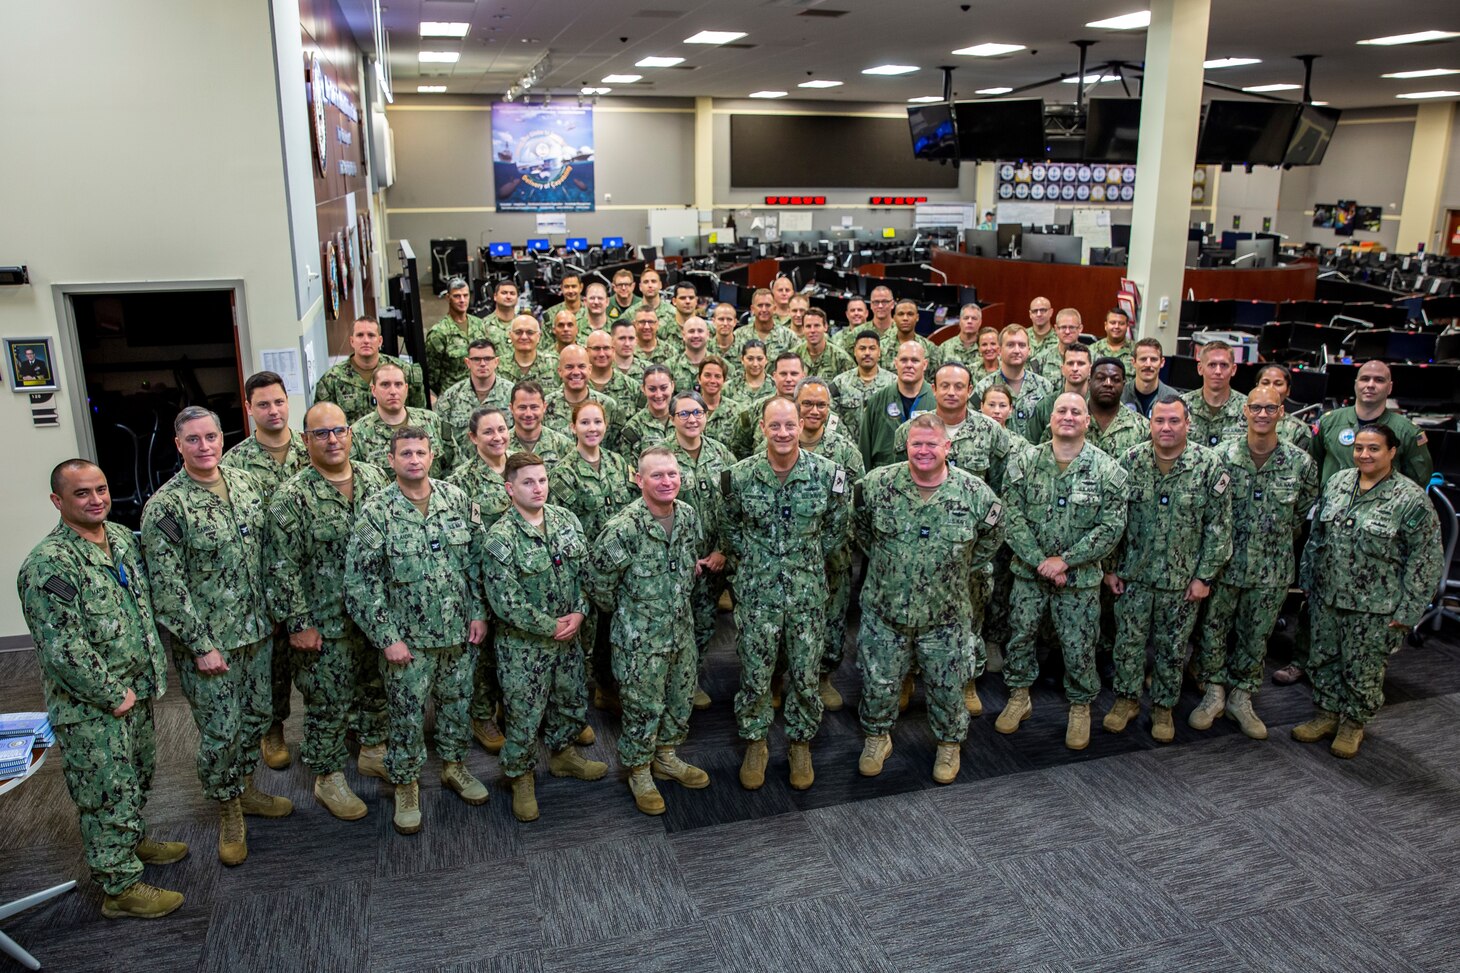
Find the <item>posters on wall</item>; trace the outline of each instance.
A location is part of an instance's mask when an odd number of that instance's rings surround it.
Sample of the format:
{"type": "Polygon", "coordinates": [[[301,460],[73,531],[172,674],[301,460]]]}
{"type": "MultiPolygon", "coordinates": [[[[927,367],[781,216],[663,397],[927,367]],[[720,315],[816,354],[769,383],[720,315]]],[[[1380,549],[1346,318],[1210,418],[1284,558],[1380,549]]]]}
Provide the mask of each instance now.
{"type": "Polygon", "coordinates": [[[496,103],[491,108],[493,178],[498,212],[586,212],[595,210],[593,114],[591,106],[496,103]]]}
{"type": "Polygon", "coordinates": [[[1330,204],[1315,204],[1312,225],[1318,228],[1332,229],[1337,236],[1352,236],[1354,232],[1379,232],[1381,228],[1382,206],[1362,206],[1351,200],[1340,200],[1330,204]]]}
{"type": "Polygon", "coordinates": [[[1136,166],[1075,163],[1005,163],[997,164],[997,197],[999,201],[1130,203],[1135,199],[1136,166]]]}

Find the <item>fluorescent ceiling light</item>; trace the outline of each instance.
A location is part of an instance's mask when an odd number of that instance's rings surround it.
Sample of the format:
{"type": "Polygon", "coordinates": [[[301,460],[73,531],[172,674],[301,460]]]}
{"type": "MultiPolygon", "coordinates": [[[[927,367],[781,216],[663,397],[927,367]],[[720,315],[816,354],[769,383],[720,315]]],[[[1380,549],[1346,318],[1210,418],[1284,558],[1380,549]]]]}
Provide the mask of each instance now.
{"type": "Polygon", "coordinates": [[[440,51],[420,51],[418,55],[418,61],[421,63],[455,63],[460,59],[460,52],[440,51]]]}
{"type": "Polygon", "coordinates": [[[632,74],[610,74],[601,79],[604,84],[629,84],[634,83],[642,79],[642,75],[632,74]]]}
{"type": "Polygon", "coordinates": [[[916,104],[942,102],[946,100],[941,96],[921,96],[908,99],[908,103],[914,103],[916,104]]]}
{"type": "Polygon", "coordinates": [[[914,73],[920,69],[916,66],[893,64],[885,64],[862,70],[862,74],[869,75],[892,76],[914,73]]]}
{"type": "Polygon", "coordinates": [[[613,88],[601,86],[586,86],[581,88],[580,93],[584,95],[599,95],[609,93],[613,88]]]}
{"type": "Polygon", "coordinates": [[[691,44],[718,45],[733,42],[748,35],[744,32],[705,30],[685,39],[684,43],[691,44]]]}
{"type": "Polygon", "coordinates": [[[1091,74],[1083,77],[1083,79],[1076,77],[1071,77],[1062,79],[1063,83],[1083,83],[1087,84],[1102,83],[1108,83],[1120,80],[1118,76],[1112,75],[1099,75],[1091,74]]]}
{"type": "Polygon", "coordinates": [[[1010,87],[990,87],[992,88],[979,89],[975,91],[975,94],[982,95],[999,95],[1008,93],[1014,90],[1010,87]]]}
{"type": "Polygon", "coordinates": [[[1330,105],[1327,101],[1312,101],[1307,104],[1320,107],[1330,105]]]}
{"type": "Polygon", "coordinates": [[[748,97],[752,98],[769,99],[779,98],[787,96],[788,92],[775,90],[764,90],[750,93],[748,97]]]}
{"type": "Polygon", "coordinates": [[[1358,41],[1358,45],[1366,45],[1389,46],[1443,40],[1460,37],[1460,33],[1447,31],[1431,30],[1368,39],[1358,41]]]}
{"type": "Polygon", "coordinates": [[[951,54],[983,57],[989,57],[1024,50],[1026,46],[1016,44],[985,43],[952,51],[951,54]]]}
{"type": "Polygon", "coordinates": [[[444,93],[448,88],[444,85],[418,85],[416,89],[418,93],[444,93]]]}
{"type": "Polygon", "coordinates": [[[1381,75],[1381,77],[1389,79],[1411,79],[1449,75],[1460,73],[1460,69],[1433,68],[1429,69],[1396,72],[1381,75]]]}
{"type": "Polygon", "coordinates": [[[820,89],[831,88],[843,85],[843,82],[830,80],[813,80],[798,84],[799,88],[820,89]]]}
{"type": "Polygon", "coordinates": [[[1149,11],[1141,11],[1102,20],[1087,23],[1086,27],[1114,30],[1126,30],[1147,28],[1150,23],[1151,16],[1149,11]]]}
{"type": "Polygon", "coordinates": [[[681,57],[663,56],[648,56],[636,62],[634,66],[646,68],[659,68],[672,67],[684,62],[685,59],[681,57]]]}
{"type": "Polygon", "coordinates": [[[1301,86],[1297,84],[1285,83],[1274,83],[1261,85],[1242,87],[1243,92],[1258,93],[1273,92],[1299,89],[1301,86]]]}
{"type": "Polygon", "coordinates": [[[468,33],[470,24],[466,22],[420,22],[420,37],[462,38],[468,33]]]}
{"type": "Polygon", "coordinates": [[[1460,91],[1446,90],[1434,90],[1436,91],[1417,92],[1413,92],[1396,95],[1397,98],[1410,99],[1424,99],[1437,98],[1460,97],[1460,91]]]}
{"type": "Polygon", "coordinates": [[[1243,66],[1261,63],[1260,59],[1253,58],[1231,57],[1224,58],[1212,59],[1204,61],[1203,66],[1206,69],[1216,69],[1243,66]]]}

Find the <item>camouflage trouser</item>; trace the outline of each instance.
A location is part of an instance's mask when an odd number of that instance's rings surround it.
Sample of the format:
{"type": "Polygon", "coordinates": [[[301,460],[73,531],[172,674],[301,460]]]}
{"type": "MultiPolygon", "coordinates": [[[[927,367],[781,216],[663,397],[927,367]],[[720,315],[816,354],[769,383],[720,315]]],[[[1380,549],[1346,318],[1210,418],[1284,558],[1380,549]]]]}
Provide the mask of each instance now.
{"type": "Polygon", "coordinates": [[[1065,666],[1064,689],[1067,700],[1073,704],[1089,704],[1100,692],[1100,683],[1095,661],[1095,647],[1098,636],[1099,612],[1098,588],[1057,587],[1042,579],[1030,579],[1014,576],[1011,583],[1008,614],[1009,640],[1005,649],[1004,678],[1007,688],[1029,688],[1037,678],[1036,639],[1042,620],[1047,614],[1061,648],[1065,666]]]}
{"type": "Polygon", "coordinates": [[[493,621],[489,623],[487,636],[478,650],[478,657],[473,673],[472,684],[473,688],[470,705],[470,717],[474,720],[496,720],[496,710],[502,699],[502,692],[499,680],[496,647],[496,625],[493,621]]]}
{"type": "Polygon", "coordinates": [[[222,652],[229,670],[209,676],[197,671],[194,654],[179,642],[173,640],[173,659],[184,695],[188,700],[200,735],[196,767],[204,794],[209,800],[224,801],[242,794],[246,777],[255,772],[260,758],[258,742],[271,723],[270,675],[273,638],[271,634],[254,643],[222,652]]]}
{"type": "Polygon", "coordinates": [[[848,610],[850,606],[853,584],[853,565],[850,551],[836,553],[828,562],[828,585],[825,628],[825,645],[820,670],[824,674],[835,673],[840,667],[844,658],[848,610]]]}
{"type": "Polygon", "coordinates": [[[77,810],[85,857],[94,881],[110,895],[118,895],[139,880],[144,869],[134,850],[146,833],[142,813],[151,784],[154,767],[154,727],[150,700],[138,700],[122,718],[106,714],[84,722],[54,726],[65,782],[77,810]]]}
{"type": "MultiPolygon", "coordinates": [[[[362,664],[370,664],[379,680],[379,653],[370,646],[353,624],[347,623],[345,635],[337,638],[323,638],[320,652],[285,649],[294,655],[293,677],[300,690],[305,707],[304,735],[300,745],[301,759],[317,774],[326,774],[341,770],[348,755],[345,737],[357,695],[357,672],[362,664]]],[[[361,746],[380,744],[385,740],[386,719],[383,695],[366,701],[370,708],[359,711],[356,719],[361,746]]]]}
{"type": "Polygon", "coordinates": [[[1118,697],[1139,700],[1142,694],[1146,667],[1148,641],[1154,645],[1152,672],[1151,701],[1153,706],[1171,708],[1179,698],[1188,641],[1201,603],[1185,601],[1186,587],[1176,590],[1157,589],[1140,582],[1127,582],[1124,592],[1115,601],[1116,639],[1114,647],[1115,691],[1118,697]]]}
{"type": "Polygon", "coordinates": [[[765,740],[774,717],[770,693],[770,684],[778,653],[784,652],[788,677],[784,706],[786,734],[791,741],[810,741],[818,730],[823,710],[818,686],[825,640],[825,606],[748,605],[736,599],[735,622],[738,630],[737,651],[741,668],[741,686],[735,698],[735,711],[740,738],[748,740],[765,740]]]}
{"type": "Polygon", "coordinates": [[[629,769],[650,763],[657,746],[678,746],[687,738],[697,671],[697,655],[691,632],[685,631],[683,639],[676,639],[667,651],[648,652],[613,646],[613,672],[618,681],[623,710],[621,729],[617,744],[620,761],[629,769]]]}
{"type": "Polygon", "coordinates": [[[986,651],[982,635],[992,587],[992,580],[989,570],[985,568],[973,571],[969,581],[972,632],[976,637],[968,641],[968,646],[971,652],[969,679],[974,679],[983,674],[986,662],[986,651]]]}
{"type": "Polygon", "coordinates": [[[1313,700],[1317,707],[1364,725],[1374,717],[1384,702],[1383,681],[1389,655],[1403,640],[1406,631],[1389,627],[1390,618],[1382,614],[1346,610],[1322,603],[1320,599],[1310,597],[1309,603],[1312,626],[1312,640],[1308,671],[1313,685],[1313,700]]]}
{"type": "MultiPolygon", "coordinates": [[[[376,745],[386,741],[387,705],[382,671],[383,653],[375,649],[362,636],[352,656],[354,663],[353,689],[354,697],[349,711],[348,724],[355,732],[362,745],[376,745]]],[[[354,631],[353,622],[347,621],[347,626],[354,631]]]]}
{"type": "Polygon", "coordinates": [[[508,634],[499,630],[497,641],[498,673],[502,690],[505,715],[505,744],[499,756],[500,767],[507,777],[516,777],[532,772],[537,762],[539,729],[551,752],[557,752],[569,746],[587,721],[586,688],[583,679],[583,657],[580,639],[565,642],[508,634]]]}
{"type": "MultiPolygon", "coordinates": [[[[991,568],[991,587],[988,604],[1008,606],[1010,602],[1013,578],[1010,566],[1011,556],[1008,547],[1001,547],[994,557],[991,568]]],[[[988,612],[985,605],[981,631],[984,641],[1006,646],[1010,640],[1009,620],[1007,612],[988,612]]]]}
{"type": "Polygon", "coordinates": [[[385,764],[388,779],[396,785],[418,780],[426,758],[424,726],[428,697],[435,705],[435,748],[443,762],[464,760],[472,739],[469,713],[472,672],[477,660],[477,647],[464,643],[459,645],[433,648],[411,648],[412,660],[402,665],[389,664],[382,651],[378,658],[383,670],[388,718],[385,764]]]}
{"type": "Polygon", "coordinates": [[[715,574],[706,572],[695,579],[691,595],[691,605],[694,622],[694,637],[697,669],[703,667],[706,652],[717,626],[718,600],[727,587],[725,573],[715,574]]]}
{"type": "Polygon", "coordinates": [[[277,627],[272,637],[271,672],[271,691],[273,722],[281,724],[289,717],[291,710],[291,691],[301,659],[295,658],[296,653],[289,644],[288,631],[282,625],[277,627]]]}
{"type": "Polygon", "coordinates": [[[962,621],[924,629],[907,629],[895,626],[875,612],[863,612],[857,643],[857,663],[864,687],[858,712],[863,733],[870,736],[888,734],[898,717],[898,693],[912,662],[917,661],[924,681],[930,729],[938,742],[961,742],[966,738],[969,720],[963,694],[964,685],[972,676],[972,641],[979,637],[962,621]]]}
{"type": "Polygon", "coordinates": [[[1197,631],[1197,677],[1199,682],[1215,684],[1256,694],[1261,686],[1268,639],[1273,631],[1287,595],[1287,585],[1253,588],[1236,586],[1218,582],[1206,602],[1204,616],[1197,631]]]}
{"type": "Polygon", "coordinates": [[[580,628],[579,639],[583,651],[585,685],[597,686],[600,690],[610,696],[616,696],[619,692],[613,660],[613,648],[609,637],[612,614],[594,609],[588,612],[580,628]]]}

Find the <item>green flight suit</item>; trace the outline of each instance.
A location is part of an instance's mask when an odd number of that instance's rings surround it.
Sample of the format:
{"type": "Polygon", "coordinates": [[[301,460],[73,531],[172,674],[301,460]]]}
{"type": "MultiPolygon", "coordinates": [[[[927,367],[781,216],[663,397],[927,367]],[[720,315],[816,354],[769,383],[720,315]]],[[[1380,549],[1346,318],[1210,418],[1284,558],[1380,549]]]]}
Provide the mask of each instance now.
{"type": "Polygon", "coordinates": [[[1357,429],[1362,425],[1371,423],[1388,426],[1396,435],[1400,443],[1393,464],[1395,469],[1423,488],[1427,487],[1434,470],[1425,431],[1403,416],[1387,409],[1372,421],[1359,420],[1355,406],[1348,406],[1326,413],[1319,419],[1317,433],[1310,446],[1311,454],[1320,467],[1320,481],[1325,484],[1338,471],[1353,468],[1352,449],[1357,429]]]}

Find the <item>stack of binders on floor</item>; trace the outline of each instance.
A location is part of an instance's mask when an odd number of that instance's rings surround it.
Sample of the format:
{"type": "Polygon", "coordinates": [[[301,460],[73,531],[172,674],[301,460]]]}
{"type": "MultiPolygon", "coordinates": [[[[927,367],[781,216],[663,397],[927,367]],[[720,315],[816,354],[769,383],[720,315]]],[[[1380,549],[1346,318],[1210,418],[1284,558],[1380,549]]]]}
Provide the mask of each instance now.
{"type": "Polygon", "coordinates": [[[24,774],[30,766],[31,755],[36,739],[30,735],[21,737],[12,737],[0,739],[0,780],[18,777],[24,774]]]}
{"type": "Polygon", "coordinates": [[[48,714],[44,712],[32,712],[28,713],[0,713],[0,741],[17,737],[33,737],[33,746],[45,748],[53,746],[55,742],[54,732],[49,722],[48,714]]]}

